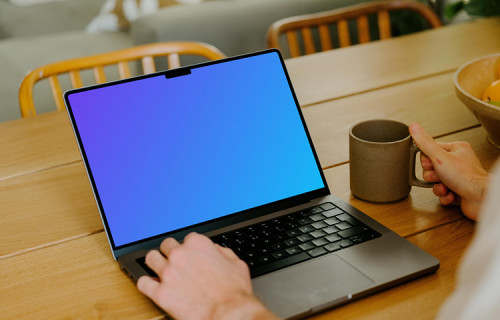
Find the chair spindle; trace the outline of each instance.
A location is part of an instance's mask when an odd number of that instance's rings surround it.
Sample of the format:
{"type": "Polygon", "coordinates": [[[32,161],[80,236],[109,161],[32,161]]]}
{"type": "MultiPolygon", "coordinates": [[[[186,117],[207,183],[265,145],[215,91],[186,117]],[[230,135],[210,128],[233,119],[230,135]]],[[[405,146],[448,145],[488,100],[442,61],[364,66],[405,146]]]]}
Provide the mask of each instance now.
{"type": "Polygon", "coordinates": [[[346,47],[351,45],[350,35],[349,32],[348,21],[345,19],[341,19],[340,21],[339,19],[337,26],[338,26],[338,30],[339,42],[341,48],[346,47]]]}
{"type": "Polygon", "coordinates": [[[369,28],[368,19],[366,15],[363,15],[357,18],[358,38],[360,44],[370,42],[370,35],[369,28]]]}
{"type": "Polygon", "coordinates": [[[321,47],[323,51],[324,51],[333,49],[330,32],[327,24],[320,24],[318,27],[319,37],[320,35],[321,47]]]}
{"type": "Polygon", "coordinates": [[[51,89],[51,91],[58,111],[59,110],[63,110],[64,108],[64,104],[62,96],[62,91],[60,85],[59,79],[58,79],[57,75],[52,75],[49,77],[49,81],[51,89]]]}
{"type": "Polygon", "coordinates": [[[383,11],[378,12],[378,23],[380,35],[380,39],[386,39],[391,38],[390,20],[388,11],[387,10],[383,10],[383,11]]]}
{"type": "Polygon", "coordinates": [[[83,83],[81,78],[80,71],[76,70],[69,71],[71,83],[73,88],[79,88],[83,87],[83,83]]]}
{"type": "Polygon", "coordinates": [[[130,67],[129,69],[128,61],[121,61],[123,62],[118,62],[118,68],[119,74],[121,79],[130,78],[131,76],[130,67]]]}
{"type": "Polygon", "coordinates": [[[287,39],[290,51],[291,57],[297,57],[301,55],[298,43],[297,37],[295,31],[287,31],[286,34],[287,39]]]}
{"type": "Polygon", "coordinates": [[[142,58],[142,62],[143,70],[144,74],[147,74],[155,72],[156,70],[153,57],[149,55],[150,56],[145,56],[142,58]]]}
{"type": "Polygon", "coordinates": [[[96,83],[98,84],[106,82],[106,78],[103,66],[97,66],[93,68],[94,76],[96,83]]]}
{"type": "Polygon", "coordinates": [[[304,44],[305,52],[307,54],[312,54],[316,52],[316,51],[312,35],[311,28],[307,27],[305,27],[301,29],[301,32],[304,44]]]}

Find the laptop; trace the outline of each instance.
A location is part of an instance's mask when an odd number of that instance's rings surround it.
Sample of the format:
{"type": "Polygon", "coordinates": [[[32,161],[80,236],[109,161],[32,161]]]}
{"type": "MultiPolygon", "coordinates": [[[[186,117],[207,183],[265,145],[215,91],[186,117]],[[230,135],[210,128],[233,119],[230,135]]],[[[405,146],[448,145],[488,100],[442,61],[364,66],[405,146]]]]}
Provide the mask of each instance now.
{"type": "Polygon", "coordinates": [[[153,272],[144,264],[144,256],[151,248],[158,248],[164,238],[173,237],[181,241],[190,231],[206,234],[215,242],[232,249],[250,266],[254,292],[272,312],[283,318],[301,318],[350,301],[437,270],[439,261],[342,200],[331,194],[321,167],[283,60],[279,52],[273,49],[68,91],[64,95],[67,109],[113,254],[123,270],[134,280],[153,272]]]}

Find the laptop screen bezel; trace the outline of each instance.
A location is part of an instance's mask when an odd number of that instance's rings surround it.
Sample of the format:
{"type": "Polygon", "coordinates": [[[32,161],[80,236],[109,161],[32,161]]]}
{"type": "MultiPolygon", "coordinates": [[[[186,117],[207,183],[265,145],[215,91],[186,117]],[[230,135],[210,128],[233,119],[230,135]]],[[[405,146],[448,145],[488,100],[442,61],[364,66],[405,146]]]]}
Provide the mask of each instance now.
{"type": "Polygon", "coordinates": [[[329,195],[330,191],[328,186],[308,129],[288,73],[282,56],[278,49],[269,49],[261,51],[193,65],[134,77],[75,89],[69,90],[64,93],[64,99],[66,107],[77,142],[99,211],[113,254],[117,258],[123,254],[140,249],[149,249],[158,246],[165,237],[173,237],[180,240],[190,232],[204,233],[263,216],[270,213],[286,209],[309,201],[320,197],[329,195]],[[323,183],[324,187],[298,195],[218,218],[187,227],[146,238],[141,240],[118,246],[115,245],[113,239],[106,216],[80,135],[74,114],[69,101],[69,97],[73,94],[140,80],[163,75],[169,78],[189,74],[193,69],[227,62],[240,59],[244,59],[259,55],[269,54],[270,53],[276,53],[279,59],[288,83],[289,88],[292,95],[318,169],[323,183]]]}

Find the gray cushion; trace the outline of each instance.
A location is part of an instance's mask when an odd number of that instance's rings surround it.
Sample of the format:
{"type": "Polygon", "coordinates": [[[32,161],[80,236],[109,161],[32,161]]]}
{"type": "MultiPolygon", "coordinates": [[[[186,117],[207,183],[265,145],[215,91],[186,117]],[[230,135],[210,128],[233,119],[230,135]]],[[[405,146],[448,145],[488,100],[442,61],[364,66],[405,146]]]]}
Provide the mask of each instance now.
{"type": "Polygon", "coordinates": [[[0,0],[0,39],[30,35],[36,35],[47,34],[57,32],[64,32],[72,30],[83,30],[86,26],[99,12],[104,0],[72,0],[58,1],[27,6],[22,6],[14,5],[7,1],[0,0]]]}
{"type": "MultiPolygon", "coordinates": [[[[18,90],[22,80],[29,70],[52,62],[120,49],[131,46],[131,40],[127,34],[119,33],[87,34],[81,31],[75,31],[42,37],[25,37],[0,41],[0,70],[2,70],[2,77],[0,77],[0,96],[2,100],[0,106],[0,122],[20,117],[18,98],[18,90]]],[[[35,106],[38,113],[55,110],[55,106],[47,83],[41,83],[35,86],[35,106]]]]}

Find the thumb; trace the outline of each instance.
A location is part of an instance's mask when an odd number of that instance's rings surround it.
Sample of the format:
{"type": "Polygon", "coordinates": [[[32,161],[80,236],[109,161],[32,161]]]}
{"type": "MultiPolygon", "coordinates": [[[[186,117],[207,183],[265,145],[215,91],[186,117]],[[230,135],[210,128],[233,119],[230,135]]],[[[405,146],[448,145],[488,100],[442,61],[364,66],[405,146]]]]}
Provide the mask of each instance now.
{"type": "Polygon", "coordinates": [[[409,130],[412,137],[415,143],[423,153],[429,157],[432,161],[440,154],[444,151],[433,139],[418,123],[414,123],[409,126],[409,130]]]}

